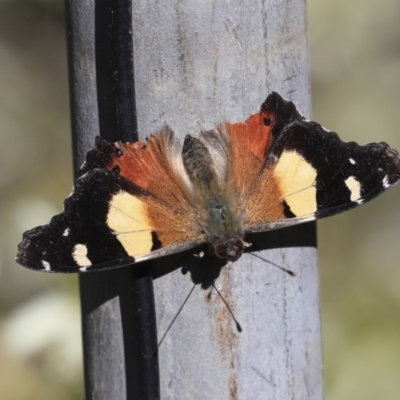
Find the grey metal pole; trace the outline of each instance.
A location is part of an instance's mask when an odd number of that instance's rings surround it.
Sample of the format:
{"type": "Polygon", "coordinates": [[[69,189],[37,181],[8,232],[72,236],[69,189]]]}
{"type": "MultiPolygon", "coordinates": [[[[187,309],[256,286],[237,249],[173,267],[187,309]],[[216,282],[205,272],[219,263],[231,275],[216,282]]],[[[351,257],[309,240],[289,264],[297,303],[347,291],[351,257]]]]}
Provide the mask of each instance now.
{"type": "MultiPolygon", "coordinates": [[[[160,349],[161,394],[163,399],[323,399],[323,389],[315,226],[308,224],[296,228],[273,232],[255,239],[263,249],[262,257],[296,272],[298,277],[291,277],[268,263],[246,254],[237,262],[223,268],[216,284],[242,326],[244,332],[238,333],[226,307],[217,294],[197,287],[169,332],[160,349]]],[[[180,136],[211,128],[223,121],[243,121],[249,114],[257,111],[269,92],[273,90],[292,100],[306,116],[310,116],[310,92],[305,1],[288,2],[284,0],[247,1],[239,0],[224,1],[166,0],[160,2],[136,0],[133,9],[136,96],[140,99],[137,108],[139,134],[144,135],[159,130],[166,121],[180,136]]],[[[155,287],[159,338],[164,333],[193,285],[190,274],[183,275],[179,269],[156,280],[155,287]]]]}
{"type": "MultiPolygon", "coordinates": [[[[80,282],[86,398],[100,400],[159,399],[158,363],[153,288],[148,266],[143,264],[137,268],[128,267],[80,276],[80,282]]],[[[66,6],[71,102],[71,113],[75,171],[79,168],[87,152],[93,145],[95,136],[99,134],[109,140],[136,140],[136,125],[132,49],[131,0],[85,1],[66,0],[66,6]]]]}

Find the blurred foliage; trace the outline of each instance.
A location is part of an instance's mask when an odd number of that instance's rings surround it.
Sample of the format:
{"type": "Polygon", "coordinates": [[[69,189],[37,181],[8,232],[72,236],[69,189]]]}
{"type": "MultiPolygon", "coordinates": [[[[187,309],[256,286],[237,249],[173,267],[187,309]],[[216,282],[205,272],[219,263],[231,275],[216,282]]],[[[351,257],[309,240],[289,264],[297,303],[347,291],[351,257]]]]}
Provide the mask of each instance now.
{"type": "MultiPolygon", "coordinates": [[[[0,155],[2,171],[0,175],[0,219],[2,226],[0,241],[0,398],[10,400],[27,400],[32,398],[69,400],[82,398],[82,370],[77,283],[76,277],[34,274],[14,264],[14,252],[24,230],[45,223],[57,212],[72,184],[72,165],[70,147],[66,50],[63,20],[63,2],[52,0],[0,0],[0,121],[0,155]]],[[[352,212],[319,223],[319,236],[324,353],[327,400],[362,399],[398,399],[400,391],[400,309],[399,272],[400,191],[397,187],[387,195],[352,212]]],[[[400,149],[400,137],[397,117],[400,109],[400,2],[396,0],[333,0],[325,1],[309,0],[309,26],[314,119],[340,134],[343,138],[364,143],[382,139],[400,149]]]]}
{"type": "Polygon", "coordinates": [[[0,398],[10,400],[29,400],[33,398],[69,400],[83,399],[81,342],[77,288],[77,278],[73,276],[46,276],[15,267],[14,253],[23,231],[33,226],[47,223],[50,217],[59,211],[66,193],[70,193],[72,182],[72,171],[65,34],[63,22],[63,3],[59,1],[12,1],[0,1],[0,57],[1,63],[0,86],[0,139],[3,144],[0,148],[1,171],[0,178],[0,218],[2,229],[0,233],[0,372],[0,398]]]}
{"type": "MultiPolygon", "coordinates": [[[[399,237],[400,227],[400,188],[396,187],[388,194],[352,212],[322,221],[318,225],[319,237],[324,357],[326,394],[327,400],[366,399],[400,399],[400,293],[399,289],[400,275],[399,263],[400,255],[399,237]]],[[[342,138],[363,143],[374,141],[388,141],[395,149],[400,149],[400,133],[398,122],[400,107],[400,2],[396,0],[357,0],[350,2],[342,0],[326,1],[309,0],[309,27],[313,105],[314,119],[340,134],[342,138]]]]}

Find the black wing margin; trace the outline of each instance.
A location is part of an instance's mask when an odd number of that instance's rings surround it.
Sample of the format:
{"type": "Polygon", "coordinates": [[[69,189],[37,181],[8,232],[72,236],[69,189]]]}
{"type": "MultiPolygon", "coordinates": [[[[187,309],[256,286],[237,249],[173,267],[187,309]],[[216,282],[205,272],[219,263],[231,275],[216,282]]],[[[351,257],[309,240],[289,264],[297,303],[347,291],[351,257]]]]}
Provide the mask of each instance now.
{"type": "Polygon", "coordinates": [[[22,241],[19,246],[16,261],[20,264],[28,268],[45,272],[76,272],[89,270],[102,269],[127,265],[135,261],[133,257],[130,257],[107,225],[108,204],[113,194],[122,189],[128,191],[127,182],[116,174],[108,172],[104,169],[93,169],[77,180],[74,192],[64,201],[64,212],[53,217],[48,225],[37,227],[24,233],[22,241]]]}
{"type": "MultiPolygon", "coordinates": [[[[298,168],[282,167],[276,169],[281,175],[280,180],[286,171],[294,177],[285,176],[286,182],[292,182],[283,194],[282,200],[287,200],[285,206],[292,204],[290,208],[293,213],[290,218],[298,218],[306,216],[309,212],[301,213],[302,207],[297,207],[296,198],[303,202],[307,191],[311,197],[314,192],[316,208],[313,210],[315,218],[326,217],[347,210],[367,202],[385,191],[398,182],[400,178],[400,158],[398,152],[385,143],[372,143],[362,146],[354,142],[343,142],[335,132],[328,131],[316,122],[305,120],[291,102],[286,101],[277,94],[273,92],[273,100],[267,101],[263,106],[269,108],[267,111],[279,117],[285,109],[289,115],[284,118],[286,123],[276,127],[274,134],[274,140],[267,158],[267,166],[278,166],[281,159],[285,159],[285,155],[299,155],[298,160],[292,156],[287,158],[292,164],[298,162],[298,168]],[[298,184],[302,178],[302,168],[306,174],[315,174],[315,179],[305,179],[304,187],[298,184]],[[290,186],[296,188],[295,192],[290,192],[290,186]],[[296,213],[296,208],[301,211],[296,213]]],[[[306,206],[304,210],[310,210],[306,206]]]]}

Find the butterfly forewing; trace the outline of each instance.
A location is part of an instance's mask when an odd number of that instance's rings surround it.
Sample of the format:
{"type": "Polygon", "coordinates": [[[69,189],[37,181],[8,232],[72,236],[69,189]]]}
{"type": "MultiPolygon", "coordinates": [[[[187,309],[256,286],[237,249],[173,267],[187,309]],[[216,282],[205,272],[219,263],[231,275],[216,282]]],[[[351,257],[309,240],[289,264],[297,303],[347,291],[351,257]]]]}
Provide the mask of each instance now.
{"type": "MultiPolygon", "coordinates": [[[[292,108],[293,116],[288,118],[289,123],[281,125],[280,129],[275,129],[271,146],[266,150],[265,166],[256,185],[254,185],[248,204],[252,206],[248,212],[246,223],[246,231],[260,231],[274,229],[336,214],[348,210],[364,203],[379,195],[398,182],[400,178],[400,160],[398,152],[392,149],[385,143],[373,143],[361,146],[354,142],[343,142],[336,133],[328,131],[316,122],[306,120],[292,108]]],[[[282,99],[273,103],[274,107],[266,110],[273,116],[272,120],[281,118],[275,116],[289,103],[282,99]]]]}

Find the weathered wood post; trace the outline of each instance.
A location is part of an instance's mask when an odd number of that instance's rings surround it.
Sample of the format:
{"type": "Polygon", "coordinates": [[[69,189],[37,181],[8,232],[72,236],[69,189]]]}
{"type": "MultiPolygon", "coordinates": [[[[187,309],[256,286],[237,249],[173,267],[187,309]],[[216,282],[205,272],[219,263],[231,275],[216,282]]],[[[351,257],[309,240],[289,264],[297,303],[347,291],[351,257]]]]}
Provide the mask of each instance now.
{"type": "MultiPolygon", "coordinates": [[[[273,232],[254,239],[258,246],[267,249],[259,254],[272,262],[295,271],[298,277],[291,277],[266,262],[246,254],[238,262],[223,268],[216,284],[242,326],[244,332],[238,333],[234,323],[219,296],[197,288],[170,330],[160,349],[161,398],[182,399],[323,399],[318,287],[314,225],[307,224],[296,228],[273,232]]],[[[310,104],[306,16],[306,1],[290,2],[274,0],[241,2],[237,0],[208,2],[167,0],[160,2],[137,0],[132,5],[132,24],[137,122],[140,139],[162,127],[166,121],[180,136],[210,128],[223,121],[242,121],[251,113],[256,112],[269,92],[273,90],[294,101],[306,116],[310,116],[310,104]]],[[[118,334],[122,326],[119,299],[115,297],[93,308],[92,326],[101,323],[110,325],[96,328],[107,333],[106,348],[98,350],[100,367],[93,372],[93,382],[101,385],[98,398],[128,399],[126,388],[130,379],[135,379],[124,366],[117,371],[112,370],[121,360],[129,364],[131,355],[126,350],[128,336],[118,334]]],[[[81,77],[75,93],[82,98],[76,105],[81,119],[94,122],[97,117],[97,94],[92,92],[96,81],[91,63],[95,63],[93,46],[94,40],[94,3],[69,0],[70,6],[85,9],[93,20],[85,21],[87,31],[82,36],[81,61],[87,74],[81,77]]],[[[190,274],[184,275],[178,269],[154,280],[159,338],[164,333],[193,285],[190,274]]],[[[112,289],[123,294],[124,290],[123,278],[112,283],[112,289]]],[[[85,149],[93,140],[84,139],[85,149]]]]}

